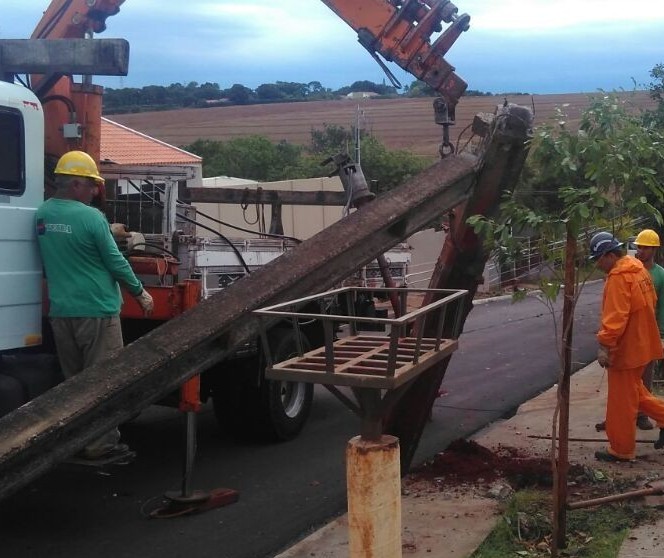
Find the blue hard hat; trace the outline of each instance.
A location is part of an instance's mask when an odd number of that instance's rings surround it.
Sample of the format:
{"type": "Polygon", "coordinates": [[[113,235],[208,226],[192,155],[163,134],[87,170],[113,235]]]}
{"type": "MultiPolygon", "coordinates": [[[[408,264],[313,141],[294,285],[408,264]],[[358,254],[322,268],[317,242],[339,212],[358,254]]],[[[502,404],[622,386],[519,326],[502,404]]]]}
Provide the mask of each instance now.
{"type": "Polygon", "coordinates": [[[591,260],[595,260],[606,253],[616,249],[622,247],[623,243],[618,241],[610,232],[597,232],[591,239],[589,249],[590,253],[589,258],[591,260]]]}

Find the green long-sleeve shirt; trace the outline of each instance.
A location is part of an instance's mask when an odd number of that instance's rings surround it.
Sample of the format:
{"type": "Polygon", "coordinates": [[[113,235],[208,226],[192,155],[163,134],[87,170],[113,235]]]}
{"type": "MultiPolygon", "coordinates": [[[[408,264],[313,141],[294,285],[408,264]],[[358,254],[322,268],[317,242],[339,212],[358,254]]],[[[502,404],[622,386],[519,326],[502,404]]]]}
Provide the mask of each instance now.
{"type": "Polygon", "coordinates": [[[652,268],[649,270],[655,289],[657,296],[657,302],[655,312],[661,338],[664,338],[664,268],[657,264],[654,264],[652,268]]]}
{"type": "Polygon", "coordinates": [[[118,281],[133,295],[141,294],[142,286],[129,264],[117,247],[105,217],[99,210],[77,201],[51,198],[43,203],[36,212],[36,229],[49,292],[50,317],[107,317],[119,314],[122,301],[118,281]]]}

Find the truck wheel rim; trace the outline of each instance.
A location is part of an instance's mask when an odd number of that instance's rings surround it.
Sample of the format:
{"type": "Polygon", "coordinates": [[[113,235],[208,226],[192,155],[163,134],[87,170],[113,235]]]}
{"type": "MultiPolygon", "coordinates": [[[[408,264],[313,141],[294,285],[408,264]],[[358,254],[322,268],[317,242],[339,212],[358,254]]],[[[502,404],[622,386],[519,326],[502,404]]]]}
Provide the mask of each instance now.
{"type": "Polygon", "coordinates": [[[284,413],[290,418],[296,418],[302,410],[305,401],[306,387],[304,384],[297,382],[290,382],[282,381],[280,387],[280,392],[284,413]]]}

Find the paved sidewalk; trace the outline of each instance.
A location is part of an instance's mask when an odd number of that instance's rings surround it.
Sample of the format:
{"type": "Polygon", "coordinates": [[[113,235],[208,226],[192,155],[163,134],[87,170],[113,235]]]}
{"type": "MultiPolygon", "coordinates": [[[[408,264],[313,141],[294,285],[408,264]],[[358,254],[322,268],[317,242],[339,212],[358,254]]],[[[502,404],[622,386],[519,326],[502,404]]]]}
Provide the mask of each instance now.
{"type": "MultiPolygon", "coordinates": [[[[405,491],[402,501],[403,555],[410,557],[467,557],[480,545],[499,519],[498,501],[472,493],[447,492],[436,487],[426,491],[405,491]]],[[[515,416],[508,420],[494,423],[476,434],[473,439],[484,447],[494,449],[501,445],[519,448],[534,456],[548,456],[550,441],[532,438],[528,436],[550,436],[556,397],[556,387],[523,404],[515,416]]],[[[571,381],[570,438],[602,438],[603,434],[595,432],[594,425],[604,418],[607,385],[604,370],[595,362],[573,375],[571,381]]],[[[664,476],[664,451],[655,450],[651,444],[639,444],[637,448],[637,462],[628,464],[599,463],[594,458],[594,450],[605,448],[605,444],[594,442],[569,442],[569,462],[602,469],[615,477],[654,473],[664,476]]],[[[275,558],[348,558],[347,524],[345,515],[330,523],[275,558]]],[[[655,525],[648,525],[632,531],[622,547],[619,558],[659,558],[664,556],[664,520],[655,525]]],[[[656,439],[658,430],[636,433],[639,439],[656,439]]]]}

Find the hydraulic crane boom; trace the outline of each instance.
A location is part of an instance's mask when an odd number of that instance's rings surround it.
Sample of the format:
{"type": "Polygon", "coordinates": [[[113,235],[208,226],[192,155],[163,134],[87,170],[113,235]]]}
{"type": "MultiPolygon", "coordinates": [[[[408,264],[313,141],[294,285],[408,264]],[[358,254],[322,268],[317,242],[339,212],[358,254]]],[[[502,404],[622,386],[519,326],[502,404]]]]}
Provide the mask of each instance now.
{"type": "MultiPolygon", "coordinates": [[[[82,83],[74,83],[71,77],[58,74],[31,76],[31,87],[44,106],[45,124],[45,153],[53,166],[59,156],[72,149],[79,149],[88,152],[95,160],[99,162],[102,104],[102,88],[94,85],[87,80],[82,83]],[[69,125],[66,134],[62,132],[65,125],[69,125]]],[[[48,7],[32,33],[31,39],[83,39],[106,30],[106,18],[118,13],[123,0],[53,0],[48,7]]]]}
{"type": "MultiPolygon", "coordinates": [[[[358,33],[359,41],[382,67],[395,85],[400,88],[399,82],[379,57],[392,61],[436,90],[440,96],[434,105],[436,123],[443,125],[442,156],[453,151],[449,139],[449,127],[455,121],[455,106],[466,88],[466,83],[454,73],[454,68],[443,57],[463,31],[468,30],[470,18],[467,14],[459,15],[457,7],[447,0],[321,0],[358,33]],[[431,43],[432,35],[441,31],[440,36],[431,43]],[[451,24],[442,32],[442,22],[451,24]]],[[[69,76],[49,75],[32,77],[32,88],[40,99],[47,99],[50,103],[45,103],[46,139],[46,154],[55,158],[70,149],[81,149],[91,154],[95,160],[99,160],[101,105],[101,89],[89,83],[74,84],[69,76]],[[63,124],[80,124],[80,136],[63,138],[61,131],[63,124]]],[[[45,39],[84,38],[106,30],[106,18],[118,13],[125,0],[53,0],[35,28],[31,38],[45,39]]]]}
{"type": "Polygon", "coordinates": [[[441,155],[448,155],[453,149],[449,139],[449,126],[454,124],[456,104],[468,85],[454,73],[454,68],[443,57],[461,34],[469,28],[470,17],[466,14],[458,15],[458,8],[448,0],[367,0],[360,2],[353,0],[321,0],[358,33],[358,40],[381,66],[396,87],[401,85],[378,56],[382,56],[385,60],[394,62],[417,78],[431,86],[440,96],[434,104],[436,123],[443,126],[443,141],[441,147],[441,155]],[[446,30],[442,31],[442,22],[451,24],[446,30]],[[432,44],[431,36],[441,32],[432,44]]]}
{"type": "Polygon", "coordinates": [[[53,0],[46,10],[33,32],[31,38],[42,39],[69,38],[83,38],[90,33],[99,33],[105,30],[107,17],[117,14],[124,0],[53,0]]]}

